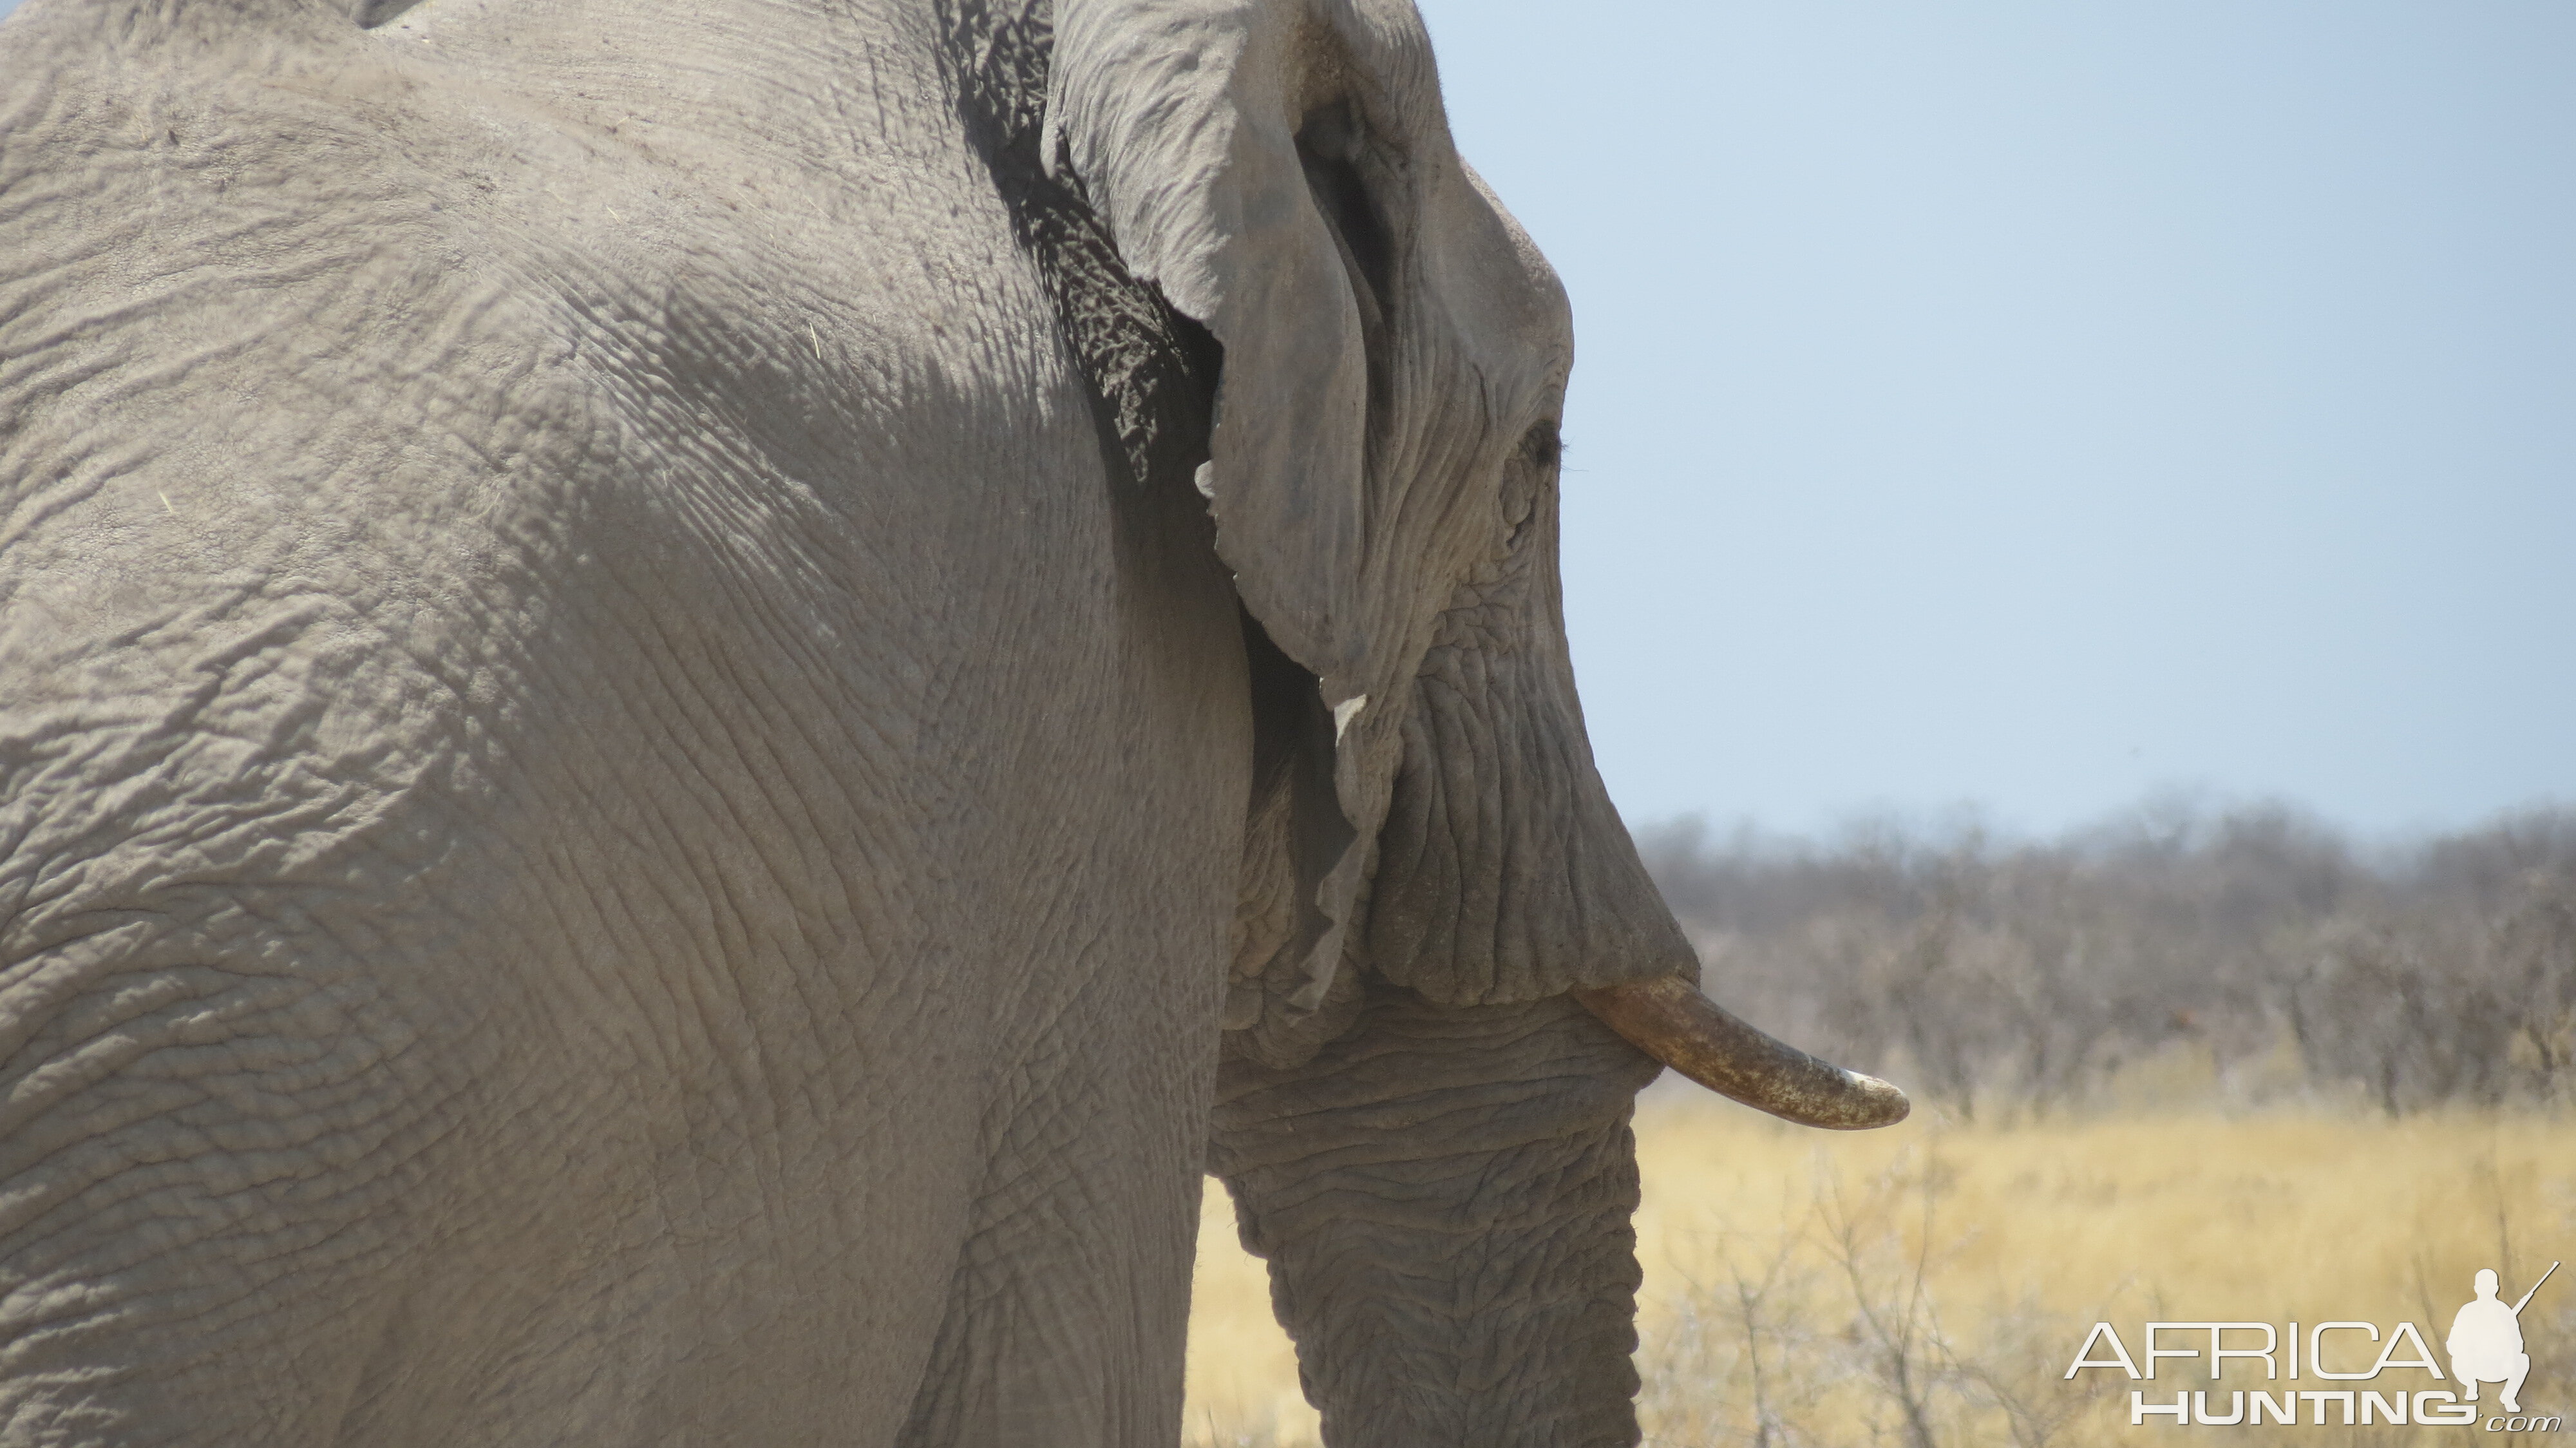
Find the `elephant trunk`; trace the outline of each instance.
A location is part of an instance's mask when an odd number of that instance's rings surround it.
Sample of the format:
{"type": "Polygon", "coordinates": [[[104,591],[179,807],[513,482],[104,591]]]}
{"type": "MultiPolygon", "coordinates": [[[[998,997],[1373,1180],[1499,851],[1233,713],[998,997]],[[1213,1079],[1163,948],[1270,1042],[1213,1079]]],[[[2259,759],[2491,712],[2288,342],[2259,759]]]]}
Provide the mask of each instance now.
{"type": "Polygon", "coordinates": [[[1229,1186],[1246,1249],[1269,1260],[1275,1311],[1296,1343],[1303,1385],[1334,1448],[1616,1448],[1637,1442],[1634,1298],[1639,1279],[1630,1221],[1639,1189],[1629,1121],[1633,1094],[1658,1068],[1567,997],[1491,1006],[1450,1006],[1372,978],[1350,1029],[1300,1066],[1263,1065],[1230,1043],[1220,1080],[1211,1167],[1229,1186]]]}
{"type": "Polygon", "coordinates": [[[1777,1040],[1714,1004],[1682,977],[1671,976],[1573,993],[1582,1005],[1641,1051],[1712,1091],[1797,1124],[1837,1130],[1859,1130],[1896,1124],[1910,1114],[1910,1102],[1903,1091],[1887,1081],[1835,1066],[1777,1040]]]}

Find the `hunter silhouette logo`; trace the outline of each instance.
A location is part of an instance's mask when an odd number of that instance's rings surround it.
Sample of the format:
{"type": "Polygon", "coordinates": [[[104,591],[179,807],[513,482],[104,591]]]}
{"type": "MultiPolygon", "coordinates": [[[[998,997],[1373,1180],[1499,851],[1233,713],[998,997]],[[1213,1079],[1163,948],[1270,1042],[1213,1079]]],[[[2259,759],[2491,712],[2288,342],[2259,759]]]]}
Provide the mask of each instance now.
{"type": "Polygon", "coordinates": [[[2445,1344],[2456,1376],[2464,1386],[2466,1402],[2477,1402],[2481,1383],[2502,1382],[2501,1405],[2510,1413],[2520,1412],[2518,1394],[2530,1369],[2530,1359],[2524,1348],[2519,1319],[2521,1311],[2560,1265],[2554,1261],[2538,1282],[2509,1308],[2497,1298],[2499,1276],[2493,1269],[2482,1269],[2475,1275],[2475,1299],[2459,1308],[2445,1344]]]}
{"type": "Polygon", "coordinates": [[[2521,1328],[2521,1313],[2562,1264],[2553,1262],[2517,1301],[2501,1300],[2499,1272],[2482,1268],[2474,1276],[2475,1297],[2455,1312],[2445,1343],[2448,1375],[2416,1323],[2399,1321],[2385,1335],[2374,1321],[2350,1320],[2278,1324],[2249,1321],[2156,1321],[2143,1324],[2142,1351],[2134,1355],[2113,1324],[2097,1321],[2063,1374],[2069,1380],[2088,1370],[2115,1370],[2133,1381],[2174,1383],[2171,1359],[2198,1360],[2183,1372],[2210,1385],[2162,1399],[2162,1389],[2132,1389],[2127,1407],[2131,1427],[2160,1419],[2174,1426],[2223,1427],[2306,1424],[2312,1426],[2483,1426],[2488,1433],[2562,1432],[2562,1416],[2524,1414],[2519,1396],[2532,1367],[2521,1328]],[[2479,1398],[2482,1385],[2498,1384],[2501,1413],[2488,1417],[2479,1398]],[[2251,1373],[2259,1385],[2224,1384],[2233,1359],[2238,1383],[2251,1373]]]}

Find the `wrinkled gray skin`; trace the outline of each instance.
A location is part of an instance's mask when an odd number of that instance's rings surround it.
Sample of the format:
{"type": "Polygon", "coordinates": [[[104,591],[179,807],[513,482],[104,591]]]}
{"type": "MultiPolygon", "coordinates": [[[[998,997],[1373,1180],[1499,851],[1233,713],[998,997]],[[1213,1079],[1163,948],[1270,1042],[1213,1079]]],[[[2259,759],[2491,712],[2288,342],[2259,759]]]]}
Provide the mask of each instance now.
{"type": "Polygon", "coordinates": [[[1405,0],[1066,0],[1030,15],[966,0],[429,0],[407,11],[296,0],[33,0],[0,30],[0,1332],[0,1444],[1167,1444],[1175,1441],[1198,1173],[1226,1178],[1336,1446],[1630,1442],[1632,1093],[1656,1068],[1566,1000],[1566,991],[1693,968],[1592,770],[1555,596],[1555,423],[1571,351],[1565,302],[1547,266],[1450,147],[1422,27],[1405,0]]]}

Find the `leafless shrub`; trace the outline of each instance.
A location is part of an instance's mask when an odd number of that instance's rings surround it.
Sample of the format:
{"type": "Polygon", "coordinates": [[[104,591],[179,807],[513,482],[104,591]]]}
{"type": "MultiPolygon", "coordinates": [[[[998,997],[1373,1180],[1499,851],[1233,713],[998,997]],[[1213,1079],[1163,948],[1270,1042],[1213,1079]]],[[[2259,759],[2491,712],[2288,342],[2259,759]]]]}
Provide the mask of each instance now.
{"type": "Polygon", "coordinates": [[[2051,842],[2003,842],[1980,828],[1857,827],[1829,845],[1712,834],[1695,819],[1647,832],[1640,843],[1666,894],[1699,941],[1713,987],[1754,1018],[1863,1065],[1902,1069],[1909,1084],[1955,1113],[2052,1111],[2100,1096],[2123,1067],[2181,1046],[2202,1051],[2222,1076],[2289,1046],[2310,1090],[2362,1092],[2392,1114],[2448,1102],[2562,1101],[2576,1076],[2576,810],[2535,810],[2402,849],[2369,851],[2296,809],[2270,804],[2212,813],[2165,801],[2051,842]]]}
{"type": "Polygon", "coordinates": [[[2032,1369],[2063,1356],[2066,1343],[2081,1339],[2081,1326],[2032,1306],[1971,1308],[1973,1327],[1965,1339],[1946,1322],[1932,1286],[1935,1275],[1974,1238],[1974,1229],[1953,1227],[1941,1213],[1954,1182],[1937,1155],[1907,1154],[1885,1171],[1850,1180],[1821,1154],[1806,1183],[1806,1206],[1772,1237],[1727,1237],[1685,1255],[1715,1267],[1707,1278],[1687,1275],[1640,1364],[1645,1386],[1639,1404],[1648,1444],[1660,1448],[1803,1448],[1807,1445],[1884,1444],[1891,1448],[1947,1448],[2009,1442],[2017,1448],[2054,1448],[2086,1413],[2097,1420],[2109,1385],[2032,1369]]]}
{"type": "Polygon", "coordinates": [[[2060,1355],[2063,1343],[2082,1338],[2084,1326],[2025,1301],[2017,1309],[1992,1315],[1985,1325],[1985,1337],[1971,1353],[1952,1346],[1947,1355],[1948,1369],[2001,1412],[2014,1448],[2051,1448],[2065,1439],[2071,1427],[2090,1418],[2096,1422],[2104,1416],[2096,1406],[2114,1393],[2109,1380],[2098,1375],[2079,1375],[2071,1380],[2049,1371],[2031,1372],[2029,1364],[2048,1362],[2060,1355]]]}
{"type": "Polygon", "coordinates": [[[1641,1415],[1654,1427],[1648,1441],[1673,1448],[1739,1443],[1756,1448],[1800,1448],[1818,1441],[1810,1427],[1823,1391],[1823,1378],[1812,1370],[1821,1343],[1806,1319],[1818,1283],[1801,1262],[1794,1237],[1784,1236],[1753,1251],[1727,1253],[1724,1282],[1704,1281],[1682,1274],[1685,1289],[1669,1329],[1658,1336],[1640,1397],[1641,1415]]]}
{"type": "Polygon", "coordinates": [[[1851,1295],[1854,1340],[1867,1375],[1893,1420],[1872,1435],[1894,1437],[1908,1448],[1938,1448],[1946,1435],[1936,1429],[1937,1397],[1957,1386],[1956,1351],[1943,1335],[1937,1310],[1927,1290],[1927,1272],[1936,1242],[1936,1208],[1940,1193],[1936,1169],[1912,1184],[1898,1174],[1855,1202],[1834,1177],[1817,1202],[1816,1213],[1827,1251],[1840,1268],[1851,1295]],[[1885,1218],[1910,1195],[1919,1206],[1920,1220],[1911,1245],[1885,1218]]]}

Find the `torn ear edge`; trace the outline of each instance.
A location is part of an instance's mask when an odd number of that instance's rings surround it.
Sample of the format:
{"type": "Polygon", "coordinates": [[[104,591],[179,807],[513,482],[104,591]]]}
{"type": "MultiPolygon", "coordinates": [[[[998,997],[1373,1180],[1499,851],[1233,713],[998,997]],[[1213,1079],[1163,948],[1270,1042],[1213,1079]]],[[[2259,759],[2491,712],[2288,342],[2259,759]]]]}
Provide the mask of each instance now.
{"type": "MultiPolygon", "coordinates": [[[[1280,651],[1257,620],[1244,610],[1240,615],[1247,659],[1254,730],[1254,771],[1244,844],[1242,888],[1231,937],[1229,988],[1223,1023],[1237,1051],[1282,1069],[1300,1063],[1347,1027],[1362,998],[1355,972],[1341,960],[1352,935],[1329,908],[1331,874],[1344,860],[1364,853],[1335,792],[1333,726],[1312,675],[1280,651]]],[[[1349,901],[1340,914],[1355,915],[1358,901],[1349,901]]]]}
{"type": "Polygon", "coordinates": [[[1359,612],[1368,395],[1364,323],[1338,236],[1317,205],[1296,140],[1304,76],[1300,27],[1284,7],[1195,0],[1061,0],[1042,153],[1070,162],[1115,239],[1126,266],[1214,335],[1224,350],[1207,479],[1221,559],[1233,570],[1243,601],[1287,656],[1326,681],[1351,676],[1369,634],[1359,612]]]}
{"type": "Polygon", "coordinates": [[[1310,100],[1310,86],[1350,69],[1299,6],[1226,0],[1058,0],[1041,155],[1073,169],[1131,273],[1157,287],[1174,308],[1206,327],[1223,350],[1207,464],[1199,478],[1216,525],[1216,547],[1247,612],[1258,695],[1278,694],[1269,766],[1251,804],[1241,942],[1260,993],[1237,995],[1228,1019],[1307,1016],[1323,1010],[1362,912],[1375,818],[1351,819],[1354,803],[1386,791],[1336,786],[1337,734],[1357,710],[1373,665],[1363,577],[1371,334],[1386,315],[1391,234],[1352,158],[1362,139],[1355,106],[1310,100]],[[1285,702],[1290,671],[1303,695],[1285,702]]]}

